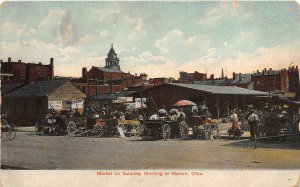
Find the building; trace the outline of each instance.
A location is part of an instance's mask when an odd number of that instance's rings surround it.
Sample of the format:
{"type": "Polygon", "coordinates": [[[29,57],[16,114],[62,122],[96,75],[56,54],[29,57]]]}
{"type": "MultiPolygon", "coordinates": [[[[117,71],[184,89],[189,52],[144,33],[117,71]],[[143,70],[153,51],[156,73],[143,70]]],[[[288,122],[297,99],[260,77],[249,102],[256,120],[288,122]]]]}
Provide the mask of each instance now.
{"type": "Polygon", "coordinates": [[[257,69],[257,72],[251,75],[251,79],[254,83],[254,87],[253,89],[257,90],[274,92],[275,91],[287,92],[298,93],[298,97],[299,95],[299,73],[298,66],[295,67],[293,66],[286,69],[276,70],[272,70],[271,67],[268,71],[266,68],[260,72],[257,69]]]}
{"type": "Polygon", "coordinates": [[[223,67],[222,70],[221,77],[219,78],[214,78],[214,74],[211,74],[210,77],[204,80],[200,81],[194,81],[194,84],[202,85],[206,85],[221,86],[227,86],[231,85],[231,83],[232,79],[228,79],[226,76],[224,77],[223,67]]]}
{"type": "Polygon", "coordinates": [[[2,107],[7,109],[7,119],[13,122],[18,125],[24,126],[29,125],[34,125],[38,119],[46,116],[48,112],[48,109],[54,109],[58,111],[66,110],[67,107],[76,108],[81,112],[83,111],[83,102],[86,96],[81,90],[67,79],[63,79],[59,80],[36,81],[6,94],[2,95],[3,100],[2,107]]]}
{"type": "Polygon", "coordinates": [[[237,73],[233,72],[233,77],[231,83],[228,85],[233,86],[235,86],[243,88],[253,89],[254,83],[251,78],[251,73],[245,74],[237,73]]]}
{"type": "Polygon", "coordinates": [[[16,62],[11,61],[11,59],[9,56],[7,63],[2,60],[1,61],[1,78],[2,84],[6,84],[23,83],[28,84],[35,81],[46,80],[53,80],[54,75],[54,71],[53,58],[50,58],[50,64],[48,65],[43,65],[40,61],[38,64],[32,63],[25,63],[20,60],[16,62]],[[13,75],[11,76],[6,76],[6,74],[9,75],[13,75]]]}
{"type": "Polygon", "coordinates": [[[157,78],[153,78],[149,79],[149,84],[156,85],[158,85],[166,83],[170,83],[175,82],[175,79],[171,77],[168,78],[164,77],[159,77],[157,78]]]}
{"type": "Polygon", "coordinates": [[[114,93],[119,92],[128,87],[132,85],[142,84],[145,79],[147,79],[147,75],[143,73],[140,76],[136,75],[131,75],[130,73],[126,73],[122,71],[119,63],[120,61],[112,45],[110,50],[105,61],[105,67],[96,67],[94,66],[88,71],[86,67],[82,67],[82,77],[78,79],[72,79],[72,82],[75,84],[86,93],[91,96],[93,96],[104,93],[114,93]]]}
{"type": "Polygon", "coordinates": [[[226,86],[196,85],[197,84],[170,83],[166,84],[163,84],[150,88],[144,90],[139,94],[133,94],[132,97],[141,97],[139,96],[145,97],[147,101],[146,105],[148,106],[147,110],[151,112],[163,107],[170,110],[177,101],[184,99],[190,100],[198,104],[204,104],[208,107],[209,111],[213,114],[215,118],[228,117],[231,110],[237,108],[242,109],[246,109],[248,104],[253,104],[257,103],[259,107],[261,104],[261,100],[256,96],[268,96],[268,93],[264,92],[241,88],[238,87],[226,86]]]}
{"type": "MultiPolygon", "coordinates": [[[[245,74],[233,72],[233,79],[227,79],[227,77],[215,79],[213,75],[209,76],[211,77],[205,81],[195,81],[194,84],[204,85],[227,86],[233,86],[250,89],[267,92],[276,93],[282,93],[286,94],[287,92],[289,96],[297,94],[299,96],[300,89],[299,84],[299,73],[298,66],[293,66],[288,69],[274,70],[271,68],[267,70],[265,67],[261,72],[258,70],[253,73],[245,73],[245,74]]],[[[224,76],[223,69],[222,71],[222,77],[224,76]]]]}
{"type": "Polygon", "coordinates": [[[196,81],[203,81],[207,80],[207,74],[201,73],[200,73],[197,71],[196,71],[193,73],[189,73],[182,71],[178,74],[180,75],[179,82],[182,83],[194,83],[196,81]]]}

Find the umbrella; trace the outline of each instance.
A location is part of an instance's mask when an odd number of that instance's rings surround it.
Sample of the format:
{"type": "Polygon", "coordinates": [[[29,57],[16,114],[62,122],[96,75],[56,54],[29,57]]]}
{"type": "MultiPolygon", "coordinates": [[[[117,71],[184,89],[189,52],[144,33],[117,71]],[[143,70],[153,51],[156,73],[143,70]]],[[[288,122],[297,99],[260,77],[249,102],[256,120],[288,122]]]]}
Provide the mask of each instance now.
{"type": "Polygon", "coordinates": [[[182,107],[185,106],[195,106],[197,105],[193,102],[188,100],[181,100],[177,102],[172,106],[182,107]]]}
{"type": "Polygon", "coordinates": [[[134,102],[136,103],[130,103],[127,105],[127,109],[140,109],[145,108],[148,106],[143,103],[139,102],[134,102]]]}

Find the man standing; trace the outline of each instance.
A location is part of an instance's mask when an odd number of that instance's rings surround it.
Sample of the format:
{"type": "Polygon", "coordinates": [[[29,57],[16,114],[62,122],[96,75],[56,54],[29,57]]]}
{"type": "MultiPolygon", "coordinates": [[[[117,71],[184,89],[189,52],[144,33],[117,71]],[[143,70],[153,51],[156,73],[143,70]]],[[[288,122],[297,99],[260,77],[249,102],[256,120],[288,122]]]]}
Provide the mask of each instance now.
{"type": "Polygon", "coordinates": [[[248,118],[248,123],[250,126],[250,130],[251,138],[252,138],[256,137],[254,136],[257,135],[257,131],[259,120],[258,116],[259,115],[255,114],[254,109],[251,109],[250,114],[248,118]]]}

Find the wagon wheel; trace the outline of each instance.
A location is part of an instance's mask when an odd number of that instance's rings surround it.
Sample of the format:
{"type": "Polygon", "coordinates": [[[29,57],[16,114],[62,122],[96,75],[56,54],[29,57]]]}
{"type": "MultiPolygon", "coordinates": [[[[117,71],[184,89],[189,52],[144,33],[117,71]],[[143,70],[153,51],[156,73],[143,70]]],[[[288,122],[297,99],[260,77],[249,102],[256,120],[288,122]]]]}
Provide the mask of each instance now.
{"type": "Polygon", "coordinates": [[[120,137],[121,135],[121,131],[120,133],[119,128],[121,128],[125,136],[126,136],[126,132],[127,134],[126,129],[124,124],[118,124],[118,130],[120,137]]]}
{"type": "Polygon", "coordinates": [[[38,135],[39,133],[39,129],[38,122],[36,122],[35,125],[35,134],[38,135]]]}
{"type": "Polygon", "coordinates": [[[12,140],[11,141],[15,139],[16,135],[16,128],[14,124],[15,123],[13,123],[9,124],[10,128],[6,131],[5,130],[5,135],[8,140],[12,140]]]}
{"type": "Polygon", "coordinates": [[[150,127],[149,130],[145,124],[141,124],[143,125],[140,125],[139,134],[140,137],[141,135],[142,140],[146,141],[151,139],[150,133],[151,135],[151,131],[150,127]]]}
{"type": "Polygon", "coordinates": [[[94,133],[98,135],[100,137],[104,135],[106,131],[106,127],[103,125],[94,125],[94,133]]]}
{"type": "Polygon", "coordinates": [[[163,138],[165,141],[170,138],[171,130],[171,128],[169,124],[165,124],[164,126],[163,124],[163,138]]]}
{"type": "Polygon", "coordinates": [[[139,135],[143,132],[142,129],[142,125],[140,124],[136,124],[138,125],[134,125],[133,127],[135,130],[134,136],[141,136],[139,135]]]}
{"type": "Polygon", "coordinates": [[[186,139],[188,136],[188,126],[186,122],[185,121],[181,121],[179,124],[180,137],[184,139],[186,139]]]}
{"type": "Polygon", "coordinates": [[[44,133],[44,129],[43,128],[39,123],[39,122],[38,120],[35,124],[35,134],[38,135],[42,135],[44,133]]]}
{"type": "Polygon", "coordinates": [[[69,136],[74,136],[76,134],[77,130],[78,130],[75,122],[71,121],[70,121],[67,126],[67,132],[69,136]]]}
{"type": "Polygon", "coordinates": [[[211,135],[211,126],[209,125],[205,125],[204,132],[204,136],[205,140],[209,140],[211,135]]]}
{"type": "Polygon", "coordinates": [[[214,129],[212,130],[213,138],[216,139],[220,139],[221,137],[221,130],[222,132],[221,125],[218,123],[216,123],[216,125],[214,129]]]}
{"type": "Polygon", "coordinates": [[[258,137],[262,137],[266,136],[267,132],[266,128],[264,124],[259,124],[258,127],[258,131],[257,129],[258,133],[258,137]]]}

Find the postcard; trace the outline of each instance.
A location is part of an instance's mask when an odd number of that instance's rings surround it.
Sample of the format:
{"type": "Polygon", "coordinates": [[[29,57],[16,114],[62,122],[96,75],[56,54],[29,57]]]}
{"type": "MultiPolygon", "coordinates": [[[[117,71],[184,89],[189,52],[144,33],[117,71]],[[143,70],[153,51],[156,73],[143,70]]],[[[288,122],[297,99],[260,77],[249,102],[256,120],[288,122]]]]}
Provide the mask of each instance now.
{"type": "Polygon", "coordinates": [[[293,1],[232,1],[18,1],[5,1],[0,4],[1,114],[1,186],[203,186],[300,186],[300,86],[299,82],[300,44],[300,25],[299,2],[293,1]]]}

